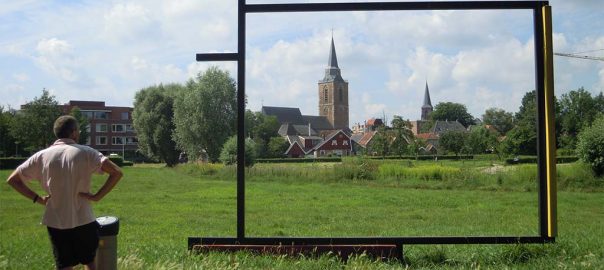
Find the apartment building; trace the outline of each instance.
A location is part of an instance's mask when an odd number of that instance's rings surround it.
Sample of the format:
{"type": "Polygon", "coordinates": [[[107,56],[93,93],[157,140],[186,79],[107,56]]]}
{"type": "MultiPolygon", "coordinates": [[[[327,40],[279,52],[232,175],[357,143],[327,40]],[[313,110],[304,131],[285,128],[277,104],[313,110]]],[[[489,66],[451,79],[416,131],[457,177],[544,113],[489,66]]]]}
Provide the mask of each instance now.
{"type": "Polygon", "coordinates": [[[116,153],[122,155],[127,152],[132,153],[138,149],[137,142],[138,144],[136,133],[133,127],[132,116],[133,108],[129,107],[107,106],[101,101],[72,101],[60,106],[62,110],[67,115],[75,107],[79,108],[83,115],[87,117],[89,121],[88,132],[90,134],[86,144],[96,149],[106,155],[112,153],[116,153]]]}

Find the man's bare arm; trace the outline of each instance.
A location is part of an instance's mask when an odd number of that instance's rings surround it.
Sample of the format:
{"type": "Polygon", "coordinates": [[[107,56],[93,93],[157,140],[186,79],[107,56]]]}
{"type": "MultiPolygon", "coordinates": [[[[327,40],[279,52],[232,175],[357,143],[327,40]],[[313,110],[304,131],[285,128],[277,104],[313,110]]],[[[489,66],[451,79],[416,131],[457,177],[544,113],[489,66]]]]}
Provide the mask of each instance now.
{"type": "Polygon", "coordinates": [[[105,159],[102,164],[101,169],[104,172],[110,174],[105,183],[94,195],[90,193],[80,193],[80,196],[92,201],[99,201],[106,195],[110,192],[119,181],[122,178],[123,174],[120,168],[114,163],[110,159],[105,159]]]}
{"type": "Polygon", "coordinates": [[[51,196],[45,196],[41,197],[38,195],[26,185],[25,184],[17,171],[13,171],[13,173],[8,177],[7,182],[11,187],[24,196],[29,199],[33,201],[35,197],[35,202],[40,204],[45,205],[50,197],[51,196]]]}

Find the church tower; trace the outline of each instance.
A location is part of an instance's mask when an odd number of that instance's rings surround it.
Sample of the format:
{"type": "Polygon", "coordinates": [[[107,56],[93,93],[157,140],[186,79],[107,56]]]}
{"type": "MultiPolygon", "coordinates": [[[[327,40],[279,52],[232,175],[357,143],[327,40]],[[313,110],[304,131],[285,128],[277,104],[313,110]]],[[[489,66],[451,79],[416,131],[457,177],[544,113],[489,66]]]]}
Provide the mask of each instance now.
{"type": "Polygon", "coordinates": [[[326,117],[334,129],[342,129],[349,128],[348,82],[344,80],[341,76],[340,70],[338,66],[335,48],[332,35],[331,46],[327,67],[325,70],[325,75],[323,79],[318,82],[319,111],[319,115],[326,117]]]}
{"type": "Polygon", "coordinates": [[[432,106],[427,82],[426,80],[425,92],[423,104],[421,108],[421,120],[425,121],[430,119],[430,114],[431,114],[433,110],[433,106],[432,106]]]}

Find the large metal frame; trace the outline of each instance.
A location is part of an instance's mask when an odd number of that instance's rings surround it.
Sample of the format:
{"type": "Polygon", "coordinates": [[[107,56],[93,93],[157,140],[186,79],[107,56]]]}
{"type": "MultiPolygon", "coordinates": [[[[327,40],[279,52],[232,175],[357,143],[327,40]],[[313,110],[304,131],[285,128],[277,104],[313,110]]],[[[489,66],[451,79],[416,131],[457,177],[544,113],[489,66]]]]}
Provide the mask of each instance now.
{"type": "Polygon", "coordinates": [[[237,124],[238,131],[237,136],[237,237],[188,237],[188,249],[199,244],[281,245],[330,245],[393,244],[401,248],[403,244],[502,244],[525,243],[554,243],[557,232],[556,215],[556,171],[553,102],[553,62],[551,20],[551,8],[547,1],[463,1],[441,2],[391,2],[345,3],[253,4],[246,4],[245,0],[238,0],[238,53],[197,54],[197,61],[237,61],[237,99],[238,103],[237,124]],[[245,237],[245,185],[244,162],[244,123],[245,101],[245,74],[246,14],[251,13],[303,12],[350,11],[420,10],[496,10],[505,9],[533,10],[537,106],[539,206],[539,236],[494,236],[410,237],[245,237]]]}

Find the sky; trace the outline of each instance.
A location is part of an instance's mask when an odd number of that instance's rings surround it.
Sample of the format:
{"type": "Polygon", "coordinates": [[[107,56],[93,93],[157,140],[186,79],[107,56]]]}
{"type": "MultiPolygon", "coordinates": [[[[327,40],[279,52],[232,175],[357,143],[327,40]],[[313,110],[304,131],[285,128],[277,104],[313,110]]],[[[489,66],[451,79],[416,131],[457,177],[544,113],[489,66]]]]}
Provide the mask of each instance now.
{"type": "MultiPolygon", "coordinates": [[[[419,118],[426,82],[429,86],[433,105],[443,102],[457,102],[465,104],[472,115],[479,118],[487,108],[495,107],[516,113],[525,92],[535,89],[532,13],[526,10],[509,11],[415,11],[247,14],[246,57],[246,92],[249,110],[258,111],[262,105],[269,106],[299,107],[303,114],[318,115],[318,81],[323,78],[328,59],[330,42],[333,37],[343,78],[349,82],[350,125],[374,117],[399,115],[413,121],[419,118]]],[[[237,52],[237,0],[131,0],[127,1],[63,0],[23,0],[0,2],[0,106],[16,108],[40,95],[45,87],[61,104],[73,100],[104,100],[108,106],[132,106],[135,93],[146,87],[162,83],[184,83],[213,64],[228,71],[236,79],[236,64],[231,62],[195,62],[196,53],[221,52],[237,52]]],[[[604,11],[600,0],[549,1],[553,11],[554,51],[566,53],[582,52],[586,55],[604,57],[604,11]]],[[[557,96],[582,87],[594,94],[604,91],[604,61],[555,57],[555,91],[557,96]]],[[[286,1],[249,1],[248,3],[282,3],[286,1]]]]}

